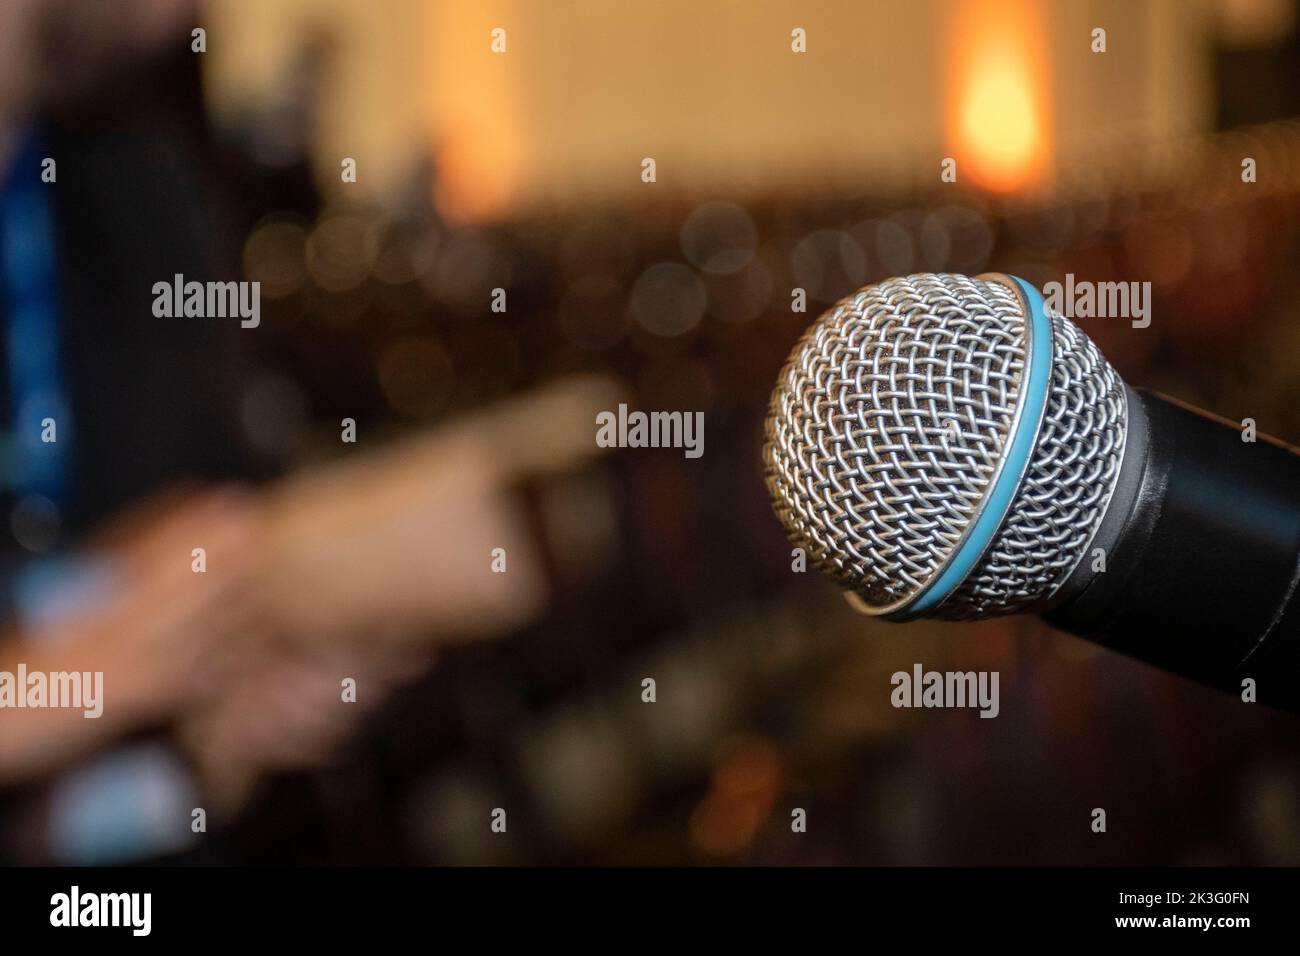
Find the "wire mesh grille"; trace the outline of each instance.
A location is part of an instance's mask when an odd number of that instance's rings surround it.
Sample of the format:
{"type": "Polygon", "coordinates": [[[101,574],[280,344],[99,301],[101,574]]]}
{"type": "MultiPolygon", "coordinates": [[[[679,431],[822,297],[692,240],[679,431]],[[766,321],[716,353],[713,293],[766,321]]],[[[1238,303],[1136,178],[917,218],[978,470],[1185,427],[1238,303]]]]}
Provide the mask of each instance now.
{"type": "Polygon", "coordinates": [[[1024,323],[1016,296],[1000,284],[954,275],[915,275],[871,285],[833,306],[801,339],[781,374],[770,404],[764,455],[767,481],[778,515],[796,544],[806,549],[811,563],[856,591],[871,605],[882,606],[914,595],[937,573],[966,528],[990,481],[1007,436],[1022,378],[1025,353],[1024,323]]]}
{"type": "MultiPolygon", "coordinates": [[[[766,478],[777,514],[795,544],[806,549],[811,563],[879,608],[914,596],[943,568],[983,500],[1008,437],[1025,369],[1025,328],[1018,297],[1003,284],[961,276],[936,274],[893,279],[870,286],[836,304],[799,340],[771,398],[764,455],[766,478]]],[[[1125,406],[1122,383],[1089,340],[1065,318],[1052,315],[1055,342],[1051,389],[1039,441],[1005,523],[970,577],[932,613],[948,618],[972,617],[1023,610],[1049,595],[1075,566],[1097,526],[1114,485],[1123,444],[1125,406]]]]}
{"type": "Polygon", "coordinates": [[[1047,409],[1031,459],[1002,527],[978,565],[957,590],[932,612],[932,616],[956,619],[981,617],[1027,610],[1050,596],[1083,558],[1113,492],[1123,454],[1127,408],[1123,383],[1095,346],[1070,320],[1049,312],[1053,325],[1054,357],[1047,409]]]}

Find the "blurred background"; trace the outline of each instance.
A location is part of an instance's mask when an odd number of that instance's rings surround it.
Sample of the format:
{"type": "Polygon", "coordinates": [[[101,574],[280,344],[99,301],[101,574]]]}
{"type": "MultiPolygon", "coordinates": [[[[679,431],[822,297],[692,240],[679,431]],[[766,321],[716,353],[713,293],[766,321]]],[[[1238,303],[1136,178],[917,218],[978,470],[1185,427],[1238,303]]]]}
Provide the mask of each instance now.
{"type": "Polygon", "coordinates": [[[791,569],[791,553],[766,499],[759,455],[767,396],[792,343],[823,308],[866,283],[912,271],[1011,272],[1033,280],[1151,281],[1153,321],[1079,320],[1122,375],[1300,444],[1300,32],[1296,0],[934,0],[818,3],[663,0],[652,4],[509,0],[235,0],[25,4],[36,10],[12,41],[5,160],[56,155],[55,236],[77,465],[66,501],[10,477],[6,585],[15,628],[73,601],[70,588],[42,591],[91,533],[123,508],[181,481],[237,481],[254,493],[440,430],[537,387],[594,371],[619,384],[634,408],[704,412],[705,456],[691,461],[674,449],[626,450],[527,482],[518,490],[548,583],[545,606],[473,644],[438,640],[437,660],[410,667],[322,760],[266,762],[198,835],[189,826],[209,787],[175,712],[141,721],[59,765],[11,777],[0,799],[0,851],[7,862],[550,864],[1300,864],[1300,745],[1295,717],[1244,704],[1020,617],[966,625],[878,623],[853,614],[834,585],[791,569]],[[150,285],[173,275],[260,281],[262,325],[153,318],[150,285]],[[1001,672],[1001,714],[893,709],[888,677],[914,665],[1001,672]],[[341,419],[358,422],[358,445],[339,443],[341,419]],[[1107,808],[1108,833],[1090,832],[1092,808],[1107,808]],[[507,835],[488,828],[496,807],[508,810],[507,835]],[[807,810],[807,833],[791,833],[793,808],[807,810]],[[944,158],[957,159],[957,182],[940,181],[944,158]],[[1256,160],[1257,182],[1242,182],[1243,158],[1256,160]],[[792,311],[793,289],[807,290],[807,312],[792,311]],[[641,702],[645,677],[656,680],[657,702],[641,702]],[[24,61],[40,90],[15,78],[24,61]]]}

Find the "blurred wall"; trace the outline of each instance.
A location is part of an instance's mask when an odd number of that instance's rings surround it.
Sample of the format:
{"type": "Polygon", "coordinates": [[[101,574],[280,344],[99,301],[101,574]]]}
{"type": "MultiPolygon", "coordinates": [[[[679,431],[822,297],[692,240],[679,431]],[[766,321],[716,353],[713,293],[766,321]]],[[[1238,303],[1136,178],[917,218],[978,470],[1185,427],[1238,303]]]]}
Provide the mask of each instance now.
{"type": "Polygon", "coordinates": [[[1213,4],[1206,0],[924,0],[803,4],[784,0],[658,0],[645,4],[566,0],[389,0],[367,4],[338,0],[211,0],[207,65],[211,95],[219,116],[230,118],[274,98],[301,45],[311,36],[329,36],[333,53],[319,125],[318,165],[325,185],[337,184],[340,156],[358,159],[361,190],[382,194],[412,174],[422,153],[438,150],[443,210],[467,218],[498,216],[515,207],[644,197],[640,160],[655,157],[660,184],[698,194],[742,195],[760,191],[808,192],[824,188],[869,192],[938,178],[937,157],[961,152],[957,115],[963,79],[952,74],[977,42],[999,46],[984,61],[1005,64],[1008,50],[1030,62],[1034,118],[1041,126],[1041,179],[1063,165],[1105,161],[1114,143],[1151,143],[1207,127],[1213,113],[1208,80],[1213,4]],[[1106,54],[1089,50],[1094,26],[1108,30],[1106,54]],[[791,29],[807,30],[807,54],[791,52],[791,29]],[[494,27],[506,29],[506,54],[489,49],[494,27]]]}

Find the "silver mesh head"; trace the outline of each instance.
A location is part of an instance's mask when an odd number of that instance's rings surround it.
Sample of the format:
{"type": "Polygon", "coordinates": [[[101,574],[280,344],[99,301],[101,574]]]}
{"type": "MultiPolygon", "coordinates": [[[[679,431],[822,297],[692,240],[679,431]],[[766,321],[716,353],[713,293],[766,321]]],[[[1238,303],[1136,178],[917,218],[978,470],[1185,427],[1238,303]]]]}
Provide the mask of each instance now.
{"type": "MultiPolygon", "coordinates": [[[[842,300],[818,320],[796,345],[771,397],[764,452],[767,483],[777,514],[795,544],[806,549],[812,564],[856,592],[871,610],[883,612],[905,607],[941,574],[983,507],[1011,436],[1026,377],[1027,334],[1020,296],[1000,280],[925,273],[881,282],[842,300]]],[[[1053,340],[1050,384],[1038,436],[1004,518],[969,575],[926,616],[960,618],[1019,612],[1045,603],[1083,557],[1114,489],[1123,450],[1127,408],[1123,383],[1095,347],[1068,319],[1048,311],[1053,340]]]]}

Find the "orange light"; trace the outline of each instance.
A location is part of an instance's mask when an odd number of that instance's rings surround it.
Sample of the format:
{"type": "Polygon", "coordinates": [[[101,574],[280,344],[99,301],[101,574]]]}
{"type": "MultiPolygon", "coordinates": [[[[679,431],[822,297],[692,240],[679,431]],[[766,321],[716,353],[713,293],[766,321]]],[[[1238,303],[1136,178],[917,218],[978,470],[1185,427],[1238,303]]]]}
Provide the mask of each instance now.
{"type": "Polygon", "coordinates": [[[443,216],[454,221],[489,221],[506,215],[518,196],[524,161],[524,138],[518,54],[502,55],[491,51],[492,29],[519,20],[516,0],[497,0],[485,3],[460,0],[431,7],[429,34],[429,77],[434,115],[432,139],[439,165],[434,199],[443,216]]]}
{"type": "Polygon", "coordinates": [[[1003,193],[1035,184],[1045,173],[1050,153],[1047,128],[1046,72],[1042,49],[1041,9],[1037,0],[958,0],[951,49],[949,134],[959,182],[967,177],[980,186],[1003,193]]]}
{"type": "Polygon", "coordinates": [[[718,749],[711,790],[692,813],[690,821],[691,837],[697,848],[712,856],[721,857],[738,854],[748,847],[769,815],[782,784],[780,755],[772,744],[761,738],[742,736],[726,739],[718,749]]]}

